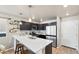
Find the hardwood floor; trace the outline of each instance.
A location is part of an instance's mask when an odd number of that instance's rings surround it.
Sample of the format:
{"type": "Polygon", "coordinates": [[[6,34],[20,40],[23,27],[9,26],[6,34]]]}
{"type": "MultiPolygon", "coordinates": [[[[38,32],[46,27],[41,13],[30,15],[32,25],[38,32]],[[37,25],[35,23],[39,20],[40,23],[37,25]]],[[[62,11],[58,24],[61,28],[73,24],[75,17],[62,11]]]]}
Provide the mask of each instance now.
{"type": "MultiPolygon", "coordinates": [[[[62,46],[59,48],[53,48],[52,46],[52,54],[78,54],[78,51],[74,49],[62,46]]],[[[3,53],[4,54],[14,54],[14,50],[12,49],[10,50],[3,53]]],[[[30,52],[26,51],[25,50],[26,54],[30,52]]]]}
{"type": "Polygon", "coordinates": [[[52,54],[79,54],[77,50],[75,49],[63,46],[62,46],[58,48],[52,48],[52,54]]]}

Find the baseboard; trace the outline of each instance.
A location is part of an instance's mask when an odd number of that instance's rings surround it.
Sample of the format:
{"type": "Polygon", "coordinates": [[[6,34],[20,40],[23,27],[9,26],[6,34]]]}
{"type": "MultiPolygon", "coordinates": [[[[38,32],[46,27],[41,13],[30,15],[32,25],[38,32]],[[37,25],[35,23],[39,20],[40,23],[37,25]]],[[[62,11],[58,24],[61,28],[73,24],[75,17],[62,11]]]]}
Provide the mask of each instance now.
{"type": "Polygon", "coordinates": [[[78,49],[70,47],[63,45],[61,46],[72,49],[76,50],[78,49]]]}

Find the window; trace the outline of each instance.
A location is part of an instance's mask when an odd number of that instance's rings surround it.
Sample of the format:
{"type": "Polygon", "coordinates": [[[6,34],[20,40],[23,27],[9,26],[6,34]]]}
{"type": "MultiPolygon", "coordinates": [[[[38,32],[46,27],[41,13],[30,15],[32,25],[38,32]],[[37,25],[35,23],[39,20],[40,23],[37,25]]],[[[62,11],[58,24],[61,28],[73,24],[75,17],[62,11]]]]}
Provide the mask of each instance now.
{"type": "Polygon", "coordinates": [[[0,37],[5,36],[6,36],[7,28],[7,20],[5,19],[0,18],[0,37]]]}

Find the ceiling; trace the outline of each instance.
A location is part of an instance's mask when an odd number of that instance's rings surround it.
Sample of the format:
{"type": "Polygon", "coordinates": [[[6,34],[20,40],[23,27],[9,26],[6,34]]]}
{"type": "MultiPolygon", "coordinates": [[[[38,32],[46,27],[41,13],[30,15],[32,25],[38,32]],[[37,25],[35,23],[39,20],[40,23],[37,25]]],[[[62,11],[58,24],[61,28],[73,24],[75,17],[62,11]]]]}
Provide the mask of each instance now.
{"type": "Polygon", "coordinates": [[[61,17],[65,17],[66,16],[66,12],[67,12],[71,15],[68,16],[75,15],[79,14],[79,5],[67,5],[69,6],[65,8],[65,7],[62,6],[64,5],[31,5],[33,6],[29,9],[28,5],[0,5],[0,13],[2,13],[16,16],[20,16],[20,17],[28,19],[28,18],[33,16],[36,18],[32,21],[38,21],[42,18],[44,20],[49,20],[53,19],[53,17],[57,16],[61,17]]]}

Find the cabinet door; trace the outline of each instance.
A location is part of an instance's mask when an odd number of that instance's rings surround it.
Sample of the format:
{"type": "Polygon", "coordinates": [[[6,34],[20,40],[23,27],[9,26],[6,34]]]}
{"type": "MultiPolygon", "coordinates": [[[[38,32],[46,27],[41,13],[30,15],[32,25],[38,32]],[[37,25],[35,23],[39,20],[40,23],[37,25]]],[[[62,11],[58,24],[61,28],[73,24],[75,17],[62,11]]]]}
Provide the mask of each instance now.
{"type": "Polygon", "coordinates": [[[61,44],[69,47],[76,48],[78,47],[78,21],[72,20],[68,20],[66,21],[62,21],[61,26],[61,32],[62,36],[61,34],[62,39],[62,43],[61,44]]]}
{"type": "Polygon", "coordinates": [[[38,26],[37,28],[38,24],[31,23],[31,30],[37,30],[38,28],[38,26]]]}
{"type": "Polygon", "coordinates": [[[27,22],[22,22],[22,25],[20,25],[20,30],[31,30],[31,23],[27,22]]]}

